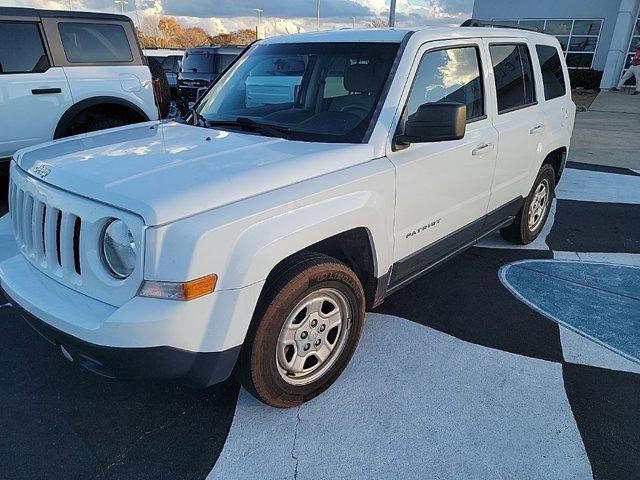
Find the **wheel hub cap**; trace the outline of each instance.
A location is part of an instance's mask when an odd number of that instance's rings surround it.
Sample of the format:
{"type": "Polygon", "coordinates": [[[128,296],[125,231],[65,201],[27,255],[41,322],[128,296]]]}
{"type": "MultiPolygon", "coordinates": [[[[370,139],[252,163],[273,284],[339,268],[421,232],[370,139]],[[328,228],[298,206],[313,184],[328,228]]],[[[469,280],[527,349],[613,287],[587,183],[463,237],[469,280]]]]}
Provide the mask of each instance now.
{"type": "Polygon", "coordinates": [[[299,302],[286,319],[279,335],[277,347],[276,362],[281,377],[288,383],[295,385],[304,385],[315,381],[327,372],[335,362],[344,348],[351,324],[352,316],[351,308],[344,294],[334,288],[324,288],[311,293],[299,302]]]}
{"type": "Polygon", "coordinates": [[[536,231],[541,225],[545,217],[549,202],[549,192],[550,190],[548,180],[545,179],[540,183],[536,189],[532,200],[530,204],[528,215],[528,226],[530,231],[536,231]]]}

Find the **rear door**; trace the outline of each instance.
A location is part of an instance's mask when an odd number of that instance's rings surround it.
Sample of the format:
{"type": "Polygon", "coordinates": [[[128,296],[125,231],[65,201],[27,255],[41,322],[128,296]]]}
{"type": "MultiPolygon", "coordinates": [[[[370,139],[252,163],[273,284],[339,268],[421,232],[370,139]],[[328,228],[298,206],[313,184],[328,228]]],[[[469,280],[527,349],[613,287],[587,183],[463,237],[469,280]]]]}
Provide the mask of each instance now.
{"type": "Polygon", "coordinates": [[[535,47],[537,60],[536,65],[537,73],[540,79],[538,83],[542,85],[541,94],[545,96],[542,106],[542,115],[546,129],[544,139],[543,152],[550,152],[568,145],[567,139],[571,136],[575,111],[570,92],[568,74],[560,46],[552,38],[548,44],[536,43],[535,47]]]}
{"type": "Polygon", "coordinates": [[[540,164],[537,160],[539,156],[538,147],[547,129],[552,127],[544,123],[536,84],[534,78],[531,48],[525,39],[495,39],[485,40],[491,58],[493,74],[492,88],[493,92],[492,101],[497,103],[497,114],[493,120],[499,136],[498,156],[493,181],[489,212],[498,212],[496,216],[500,217],[499,211],[504,207],[508,210],[507,214],[514,214],[512,206],[519,207],[523,198],[527,196],[532,185],[530,170],[540,164]]]}
{"type": "Polygon", "coordinates": [[[462,140],[412,144],[406,148],[389,151],[388,157],[396,166],[396,239],[391,283],[397,286],[402,284],[455,250],[474,241],[483,224],[490,196],[491,180],[495,164],[498,137],[487,110],[488,95],[486,88],[489,66],[484,60],[482,43],[478,40],[464,40],[427,43],[419,50],[401,106],[406,109],[405,117],[410,117],[423,103],[456,102],[467,105],[467,128],[465,136],[462,140]]]}
{"type": "Polygon", "coordinates": [[[51,67],[51,62],[43,38],[39,22],[7,21],[0,20],[0,158],[9,157],[18,149],[53,139],[58,120],[72,103],[69,86],[62,68],[51,67]]]}

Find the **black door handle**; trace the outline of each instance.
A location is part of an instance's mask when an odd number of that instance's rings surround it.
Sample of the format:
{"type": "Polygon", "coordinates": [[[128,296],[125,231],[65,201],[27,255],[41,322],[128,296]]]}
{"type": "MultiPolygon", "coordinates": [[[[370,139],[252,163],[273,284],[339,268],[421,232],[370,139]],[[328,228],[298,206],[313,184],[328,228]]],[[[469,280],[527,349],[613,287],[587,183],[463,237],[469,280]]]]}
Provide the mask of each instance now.
{"type": "Polygon", "coordinates": [[[41,89],[34,89],[30,92],[35,95],[46,94],[55,94],[62,93],[62,92],[61,88],[43,88],[41,89]]]}

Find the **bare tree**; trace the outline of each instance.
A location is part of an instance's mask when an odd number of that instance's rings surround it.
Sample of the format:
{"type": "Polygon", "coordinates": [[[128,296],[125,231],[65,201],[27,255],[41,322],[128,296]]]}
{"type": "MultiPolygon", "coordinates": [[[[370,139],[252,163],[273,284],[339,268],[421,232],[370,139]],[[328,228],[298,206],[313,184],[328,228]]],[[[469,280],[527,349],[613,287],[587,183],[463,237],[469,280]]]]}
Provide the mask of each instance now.
{"type": "Polygon", "coordinates": [[[212,44],[217,45],[247,45],[252,42],[256,39],[256,34],[255,30],[251,29],[244,29],[233,32],[217,34],[211,38],[212,44]]]}
{"type": "Polygon", "coordinates": [[[388,24],[387,21],[381,18],[375,18],[375,19],[371,21],[367,24],[369,28],[387,28],[388,24]]]}
{"type": "Polygon", "coordinates": [[[156,16],[147,18],[142,26],[139,30],[139,36],[143,47],[168,48],[178,48],[183,49],[198,46],[207,46],[211,44],[211,38],[205,30],[199,27],[191,27],[185,28],[177,22],[175,18],[171,17],[164,17],[156,16]]]}

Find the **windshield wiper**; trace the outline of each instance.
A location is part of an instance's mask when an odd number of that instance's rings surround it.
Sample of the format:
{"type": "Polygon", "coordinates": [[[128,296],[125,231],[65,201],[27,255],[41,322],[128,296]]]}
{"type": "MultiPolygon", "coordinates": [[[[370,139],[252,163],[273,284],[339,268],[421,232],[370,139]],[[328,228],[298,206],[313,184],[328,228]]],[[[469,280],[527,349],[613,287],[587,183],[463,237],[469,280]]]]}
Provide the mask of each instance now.
{"type": "Polygon", "coordinates": [[[211,127],[222,127],[227,126],[244,128],[252,130],[258,133],[262,133],[269,136],[285,136],[287,139],[291,133],[291,129],[288,127],[278,125],[262,123],[247,117],[239,117],[233,120],[210,120],[206,121],[206,126],[211,127]]]}

